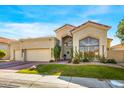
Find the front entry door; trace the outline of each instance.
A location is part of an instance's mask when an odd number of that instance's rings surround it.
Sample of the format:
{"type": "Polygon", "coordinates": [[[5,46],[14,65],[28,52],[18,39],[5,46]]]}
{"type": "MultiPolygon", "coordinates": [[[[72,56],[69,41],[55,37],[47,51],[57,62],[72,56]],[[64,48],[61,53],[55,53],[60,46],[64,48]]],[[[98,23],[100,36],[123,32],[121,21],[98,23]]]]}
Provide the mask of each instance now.
{"type": "Polygon", "coordinates": [[[63,39],[63,55],[64,59],[71,59],[71,55],[72,43],[72,37],[70,36],[65,36],[63,39]]]}
{"type": "Polygon", "coordinates": [[[64,55],[66,55],[66,59],[71,59],[71,48],[68,47],[64,47],[64,55]]]}

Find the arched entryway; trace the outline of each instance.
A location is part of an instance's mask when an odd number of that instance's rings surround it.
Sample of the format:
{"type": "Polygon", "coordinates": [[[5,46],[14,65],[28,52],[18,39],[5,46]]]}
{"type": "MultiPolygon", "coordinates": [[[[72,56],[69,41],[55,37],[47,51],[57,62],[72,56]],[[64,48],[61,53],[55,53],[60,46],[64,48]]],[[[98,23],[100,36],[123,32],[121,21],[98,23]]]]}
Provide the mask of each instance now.
{"type": "Polygon", "coordinates": [[[71,57],[71,55],[72,45],[73,47],[72,42],[72,37],[70,36],[66,36],[62,38],[62,54],[63,60],[65,58],[66,59],[70,59],[71,57]]]}

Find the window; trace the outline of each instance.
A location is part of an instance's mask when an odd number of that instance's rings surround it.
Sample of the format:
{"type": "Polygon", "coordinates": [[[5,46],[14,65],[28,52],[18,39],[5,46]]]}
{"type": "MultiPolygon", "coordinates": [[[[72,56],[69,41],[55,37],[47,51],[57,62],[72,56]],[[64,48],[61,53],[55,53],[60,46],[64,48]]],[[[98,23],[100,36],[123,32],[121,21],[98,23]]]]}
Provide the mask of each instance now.
{"type": "Polygon", "coordinates": [[[72,47],[72,38],[70,37],[65,37],[63,41],[65,47],[72,47]]]}
{"type": "Polygon", "coordinates": [[[85,38],[79,41],[79,48],[81,52],[94,52],[97,56],[99,52],[99,40],[91,37],[86,37],[88,38],[85,38]]]}

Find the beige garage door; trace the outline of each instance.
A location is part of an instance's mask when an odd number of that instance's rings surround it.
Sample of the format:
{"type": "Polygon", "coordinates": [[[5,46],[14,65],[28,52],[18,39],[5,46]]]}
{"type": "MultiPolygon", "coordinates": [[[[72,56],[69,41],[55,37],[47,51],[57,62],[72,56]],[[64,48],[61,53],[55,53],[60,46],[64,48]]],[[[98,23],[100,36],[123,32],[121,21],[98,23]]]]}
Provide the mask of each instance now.
{"type": "Polygon", "coordinates": [[[15,60],[20,61],[22,59],[21,54],[21,50],[15,50],[15,60]]]}
{"type": "Polygon", "coordinates": [[[50,53],[51,55],[50,50],[51,49],[34,49],[32,50],[27,50],[27,61],[49,61],[50,59],[50,53]]]}

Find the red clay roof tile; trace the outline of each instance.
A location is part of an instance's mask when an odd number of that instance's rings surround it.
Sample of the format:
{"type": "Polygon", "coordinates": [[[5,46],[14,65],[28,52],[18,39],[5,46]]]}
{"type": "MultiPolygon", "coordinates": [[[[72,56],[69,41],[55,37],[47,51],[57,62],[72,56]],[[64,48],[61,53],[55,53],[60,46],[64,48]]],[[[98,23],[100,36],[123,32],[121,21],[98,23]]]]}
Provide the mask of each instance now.
{"type": "Polygon", "coordinates": [[[8,43],[8,44],[13,41],[15,41],[13,39],[3,38],[5,37],[0,37],[0,43],[8,43]]]}

